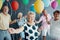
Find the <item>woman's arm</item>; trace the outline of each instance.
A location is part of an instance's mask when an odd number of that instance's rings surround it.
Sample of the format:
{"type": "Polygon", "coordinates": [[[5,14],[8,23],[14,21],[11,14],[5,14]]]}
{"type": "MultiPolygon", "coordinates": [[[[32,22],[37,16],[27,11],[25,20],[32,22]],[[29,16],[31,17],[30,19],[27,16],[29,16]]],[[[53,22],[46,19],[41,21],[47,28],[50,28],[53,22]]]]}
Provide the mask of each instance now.
{"type": "Polygon", "coordinates": [[[48,15],[46,17],[46,21],[49,25],[50,23],[51,17],[52,16],[48,15]]]}
{"type": "Polygon", "coordinates": [[[14,20],[9,23],[11,24],[16,23],[17,20],[14,20]]]}
{"type": "Polygon", "coordinates": [[[16,28],[16,33],[19,33],[23,31],[24,29],[23,25],[22,27],[21,27],[17,29],[16,28]]]}
{"type": "Polygon", "coordinates": [[[41,22],[43,17],[42,17],[38,20],[40,21],[35,21],[35,23],[40,23],[41,22]]]}
{"type": "Polygon", "coordinates": [[[49,25],[50,23],[50,21],[48,21],[48,17],[46,17],[46,21],[49,25]]]}

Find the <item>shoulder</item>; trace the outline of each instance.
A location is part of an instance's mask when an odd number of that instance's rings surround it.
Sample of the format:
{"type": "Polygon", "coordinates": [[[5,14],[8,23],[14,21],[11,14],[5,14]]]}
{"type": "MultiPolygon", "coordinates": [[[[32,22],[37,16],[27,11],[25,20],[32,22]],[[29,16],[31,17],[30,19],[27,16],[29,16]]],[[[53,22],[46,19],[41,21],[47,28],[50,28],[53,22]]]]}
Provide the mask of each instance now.
{"type": "Polygon", "coordinates": [[[40,18],[40,19],[44,18],[43,14],[40,18]]]}
{"type": "Polygon", "coordinates": [[[11,18],[10,14],[7,14],[8,17],[11,18]]]}
{"type": "Polygon", "coordinates": [[[6,14],[10,17],[11,17],[10,14],[6,14]]]}
{"type": "Polygon", "coordinates": [[[24,24],[24,30],[27,30],[28,27],[27,24],[24,24]]]}
{"type": "Polygon", "coordinates": [[[46,14],[50,17],[52,16],[50,14],[46,14]]]}
{"type": "Polygon", "coordinates": [[[35,27],[38,28],[38,24],[35,24],[35,27]]]}
{"type": "Polygon", "coordinates": [[[0,14],[1,17],[2,13],[2,11],[0,14]]]}
{"type": "Polygon", "coordinates": [[[0,16],[0,17],[4,15],[1,14],[3,14],[1,11],[0,16]]]}
{"type": "Polygon", "coordinates": [[[2,16],[2,13],[0,13],[0,20],[2,16]]]}
{"type": "Polygon", "coordinates": [[[51,19],[52,18],[50,14],[47,14],[49,19],[51,19]]]}
{"type": "Polygon", "coordinates": [[[54,20],[53,16],[50,21],[52,24],[54,20]]]}
{"type": "Polygon", "coordinates": [[[25,26],[23,27],[27,26],[27,24],[26,22],[23,26],[25,26]]]}

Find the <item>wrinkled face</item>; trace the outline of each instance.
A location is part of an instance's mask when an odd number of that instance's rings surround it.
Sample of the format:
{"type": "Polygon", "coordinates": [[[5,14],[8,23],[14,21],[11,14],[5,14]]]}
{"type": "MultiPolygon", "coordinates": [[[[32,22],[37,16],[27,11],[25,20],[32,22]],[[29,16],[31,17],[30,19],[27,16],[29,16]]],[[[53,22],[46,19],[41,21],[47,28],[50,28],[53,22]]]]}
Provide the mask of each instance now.
{"type": "Polygon", "coordinates": [[[28,16],[28,21],[30,22],[34,22],[35,20],[35,15],[31,14],[29,15],[28,16]]]}
{"type": "Polygon", "coordinates": [[[22,18],[23,14],[22,13],[18,13],[18,17],[19,19],[22,18]]]}
{"type": "Polygon", "coordinates": [[[55,13],[54,16],[55,19],[59,19],[59,15],[60,15],[59,13],[55,13]]]}
{"type": "Polygon", "coordinates": [[[3,12],[6,14],[7,14],[9,10],[8,6],[4,6],[3,8],[3,12]]]}

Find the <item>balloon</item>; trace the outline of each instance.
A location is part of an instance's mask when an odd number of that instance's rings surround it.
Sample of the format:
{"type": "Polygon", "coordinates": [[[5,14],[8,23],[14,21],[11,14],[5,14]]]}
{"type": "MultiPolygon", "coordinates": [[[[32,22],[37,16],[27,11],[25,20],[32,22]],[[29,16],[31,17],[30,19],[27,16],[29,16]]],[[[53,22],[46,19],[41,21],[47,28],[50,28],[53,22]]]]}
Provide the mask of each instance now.
{"type": "Polygon", "coordinates": [[[54,1],[51,3],[51,7],[54,9],[57,8],[58,4],[56,1],[54,1]]]}
{"type": "Polygon", "coordinates": [[[8,2],[9,2],[9,0],[5,0],[8,2]]]}
{"type": "Polygon", "coordinates": [[[19,3],[17,1],[13,1],[11,4],[11,6],[14,11],[18,10],[19,6],[19,3]]]}
{"type": "Polygon", "coordinates": [[[44,4],[41,0],[37,0],[34,4],[34,7],[36,11],[38,14],[42,13],[42,12],[44,8],[44,4]]]}
{"type": "Polygon", "coordinates": [[[3,4],[5,1],[6,0],[2,0],[3,4]]]}
{"type": "Polygon", "coordinates": [[[32,4],[30,8],[30,11],[36,12],[34,8],[34,4],[32,4]]]}
{"type": "Polygon", "coordinates": [[[57,0],[59,4],[60,4],[60,0],[57,0]]]}
{"type": "Polygon", "coordinates": [[[51,3],[54,1],[56,0],[51,0],[51,3]]]}
{"type": "Polygon", "coordinates": [[[50,1],[50,5],[51,7],[51,3],[56,0],[50,0],[51,2],[50,1]]]}
{"type": "Polygon", "coordinates": [[[42,0],[44,4],[44,7],[49,7],[50,3],[50,0],[42,0]]]}
{"type": "Polygon", "coordinates": [[[23,4],[26,5],[29,3],[29,0],[22,0],[23,4]]]}
{"type": "Polygon", "coordinates": [[[2,8],[3,2],[0,0],[0,10],[2,8]]]}

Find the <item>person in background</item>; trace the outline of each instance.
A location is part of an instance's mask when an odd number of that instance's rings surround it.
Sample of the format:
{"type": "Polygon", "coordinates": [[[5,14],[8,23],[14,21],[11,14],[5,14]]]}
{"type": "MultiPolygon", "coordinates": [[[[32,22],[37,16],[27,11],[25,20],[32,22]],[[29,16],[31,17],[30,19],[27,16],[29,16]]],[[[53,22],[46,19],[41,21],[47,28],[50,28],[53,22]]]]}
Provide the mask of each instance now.
{"type": "Polygon", "coordinates": [[[7,5],[3,5],[2,10],[2,12],[0,14],[0,40],[11,40],[11,38],[10,34],[18,33],[23,31],[24,29],[24,27],[18,28],[20,29],[9,28],[9,24],[11,24],[12,23],[10,15],[8,13],[9,9],[7,5]]]}
{"type": "Polygon", "coordinates": [[[37,20],[36,23],[38,23],[42,22],[42,24],[40,28],[40,29],[42,32],[43,40],[47,40],[46,39],[47,32],[49,36],[50,34],[50,24],[51,16],[47,13],[48,12],[44,9],[42,13],[43,13],[38,22],[37,20]]]}
{"type": "Polygon", "coordinates": [[[58,10],[57,10],[53,12],[53,19],[52,17],[51,23],[50,34],[51,40],[60,40],[60,16],[59,18],[60,14],[60,11],[58,10]]]}
{"type": "Polygon", "coordinates": [[[10,15],[8,13],[9,9],[7,5],[4,5],[2,8],[2,12],[0,14],[0,40],[11,40],[11,37],[9,32],[11,31],[13,34],[14,29],[13,28],[9,28],[9,25],[11,21],[10,15]]]}
{"type": "Polygon", "coordinates": [[[24,27],[25,37],[25,40],[38,40],[39,32],[38,31],[38,27],[35,23],[34,20],[35,22],[35,13],[31,11],[29,11],[27,15],[27,23],[23,25],[25,26],[24,27]]]}
{"type": "MultiPolygon", "coordinates": [[[[17,18],[19,19],[15,19],[11,24],[18,22],[17,23],[20,29],[27,21],[26,18],[28,16],[24,16],[23,18],[23,13],[19,12],[17,18]]],[[[25,35],[24,32],[21,32],[20,35],[19,40],[24,40],[25,39],[25,35]]],[[[18,33],[17,32],[17,34],[18,34],[18,33]]]]}

